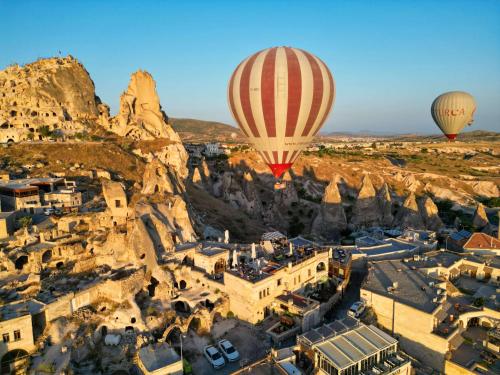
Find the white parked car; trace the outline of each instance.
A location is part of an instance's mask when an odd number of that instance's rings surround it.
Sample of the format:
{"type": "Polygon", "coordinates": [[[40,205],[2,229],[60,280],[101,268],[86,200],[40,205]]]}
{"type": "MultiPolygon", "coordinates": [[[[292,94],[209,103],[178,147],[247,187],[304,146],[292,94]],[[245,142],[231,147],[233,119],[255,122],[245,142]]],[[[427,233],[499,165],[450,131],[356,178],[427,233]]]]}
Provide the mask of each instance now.
{"type": "Polygon", "coordinates": [[[52,208],[48,208],[43,210],[44,214],[44,215],[49,216],[55,213],[55,210],[52,208]]]}
{"type": "Polygon", "coordinates": [[[348,311],[348,315],[352,317],[359,318],[364,311],[366,306],[365,306],[364,302],[360,301],[353,303],[348,311]]]}
{"type": "Polygon", "coordinates": [[[211,345],[204,347],[204,354],[207,359],[214,368],[215,369],[222,368],[225,364],[225,362],[224,358],[221,354],[217,349],[217,348],[211,345]]]}
{"type": "Polygon", "coordinates": [[[219,340],[218,346],[220,350],[226,358],[227,358],[229,362],[233,362],[238,360],[240,357],[239,353],[234,347],[231,343],[231,342],[225,339],[224,339],[220,341],[219,340]]]}

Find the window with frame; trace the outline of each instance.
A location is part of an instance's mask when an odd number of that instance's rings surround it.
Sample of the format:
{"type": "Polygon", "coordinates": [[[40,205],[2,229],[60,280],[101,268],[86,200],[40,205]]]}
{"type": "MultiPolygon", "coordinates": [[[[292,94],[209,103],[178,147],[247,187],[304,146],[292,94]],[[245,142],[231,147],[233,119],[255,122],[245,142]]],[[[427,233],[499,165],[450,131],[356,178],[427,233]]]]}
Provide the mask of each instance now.
{"type": "Polygon", "coordinates": [[[20,330],[15,330],[14,333],[14,340],[17,341],[21,340],[21,334],[20,330]]]}
{"type": "Polygon", "coordinates": [[[9,333],[4,333],[2,336],[3,342],[6,343],[10,342],[10,337],[9,333]]]}

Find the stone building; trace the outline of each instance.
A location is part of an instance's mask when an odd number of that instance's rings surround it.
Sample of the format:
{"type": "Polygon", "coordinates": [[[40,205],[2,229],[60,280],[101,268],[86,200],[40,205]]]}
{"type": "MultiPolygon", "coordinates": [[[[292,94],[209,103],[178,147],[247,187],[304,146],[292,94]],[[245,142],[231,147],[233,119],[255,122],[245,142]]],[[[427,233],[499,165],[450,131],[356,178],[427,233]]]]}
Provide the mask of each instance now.
{"type": "Polygon", "coordinates": [[[15,227],[15,216],[16,216],[14,212],[0,212],[0,240],[6,238],[11,235],[14,231],[15,227]]]}
{"type": "Polygon", "coordinates": [[[31,214],[38,213],[45,207],[72,208],[78,208],[83,203],[81,192],[76,190],[76,183],[73,181],[67,181],[63,178],[32,178],[9,180],[0,180],[0,199],[3,211],[16,211],[21,210],[31,214]]]}
{"type": "Polygon", "coordinates": [[[325,250],[313,250],[301,257],[296,254],[280,257],[278,261],[274,260],[261,265],[258,259],[250,265],[227,270],[224,274],[224,290],[229,297],[231,311],[240,318],[254,324],[270,315],[272,311],[271,306],[276,298],[287,291],[302,291],[308,284],[314,285],[328,277],[329,253],[326,248],[325,250]]]}
{"type": "Polygon", "coordinates": [[[114,225],[121,225],[125,224],[128,216],[127,198],[123,186],[118,182],[106,180],[102,181],[103,194],[112,219],[114,225]]]}
{"type": "MultiPolygon", "coordinates": [[[[392,260],[369,263],[369,274],[361,289],[361,297],[374,311],[377,317],[378,324],[393,334],[400,336],[401,347],[407,352],[431,367],[443,372],[445,357],[456,349],[463,341],[462,333],[473,324],[491,326],[500,320],[497,301],[486,299],[483,306],[474,305],[475,298],[462,294],[447,280],[442,262],[426,267],[419,267],[412,262],[392,260]]],[[[459,276],[469,277],[468,265],[452,262],[447,266],[451,269],[456,266],[459,276]]]]}
{"type": "Polygon", "coordinates": [[[34,332],[37,318],[39,317],[43,304],[33,301],[27,301],[25,302],[15,302],[10,304],[6,304],[0,307],[0,333],[1,337],[0,346],[0,355],[1,373],[18,373],[14,371],[26,370],[29,362],[29,355],[36,349],[34,340],[35,336],[34,332]]]}

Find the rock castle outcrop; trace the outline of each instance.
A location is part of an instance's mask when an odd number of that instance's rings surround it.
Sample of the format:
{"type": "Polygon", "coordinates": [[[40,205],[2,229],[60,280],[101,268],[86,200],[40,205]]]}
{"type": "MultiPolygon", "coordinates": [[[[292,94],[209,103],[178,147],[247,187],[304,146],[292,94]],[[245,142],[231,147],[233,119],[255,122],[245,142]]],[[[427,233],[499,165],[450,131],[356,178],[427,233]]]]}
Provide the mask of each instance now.
{"type": "Polygon", "coordinates": [[[71,56],[63,58],[55,58],[41,59],[37,61],[23,66],[13,65],[4,70],[0,71],[0,142],[16,142],[30,139],[39,140],[44,138],[49,131],[55,131],[61,134],[69,134],[83,130],[90,121],[99,122],[99,110],[100,100],[95,94],[94,84],[88,73],[82,64],[71,56]],[[47,130],[40,130],[45,126],[47,130]]]}

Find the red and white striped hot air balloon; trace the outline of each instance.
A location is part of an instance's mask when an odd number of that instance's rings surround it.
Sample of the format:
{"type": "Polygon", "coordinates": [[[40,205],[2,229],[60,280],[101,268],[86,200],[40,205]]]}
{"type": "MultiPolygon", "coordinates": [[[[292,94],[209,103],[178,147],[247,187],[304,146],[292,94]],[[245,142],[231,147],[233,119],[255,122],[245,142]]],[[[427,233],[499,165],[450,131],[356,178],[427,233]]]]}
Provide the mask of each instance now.
{"type": "Polygon", "coordinates": [[[332,75],[325,63],[315,56],[303,50],[287,47],[274,47],[257,52],[241,62],[232,75],[228,87],[228,100],[231,111],[240,128],[270,168],[274,176],[278,178],[291,167],[303,149],[308,146],[325,121],[332,107],[335,96],[335,87],[332,75]]]}

